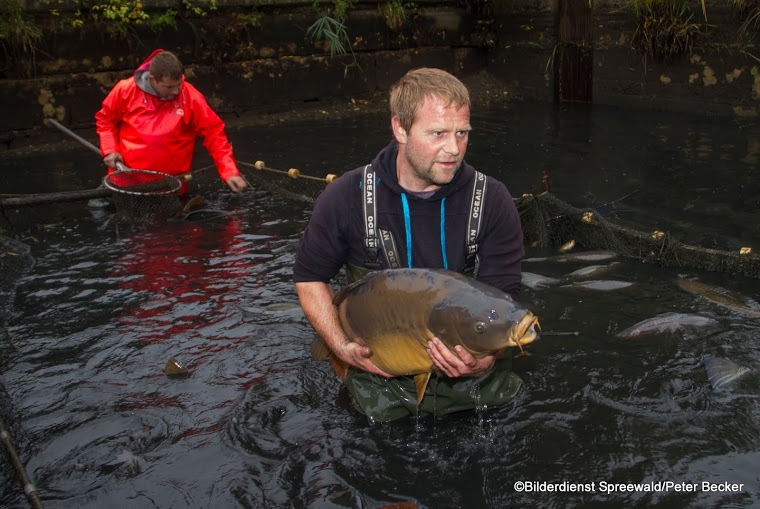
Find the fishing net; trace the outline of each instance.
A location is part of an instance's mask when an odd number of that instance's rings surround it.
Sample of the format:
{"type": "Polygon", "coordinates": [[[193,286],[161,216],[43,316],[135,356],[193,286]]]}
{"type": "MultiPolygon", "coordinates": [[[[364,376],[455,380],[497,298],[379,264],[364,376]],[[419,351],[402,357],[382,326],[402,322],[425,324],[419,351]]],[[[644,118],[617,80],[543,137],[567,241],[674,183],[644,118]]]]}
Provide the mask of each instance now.
{"type": "Polygon", "coordinates": [[[326,185],[338,177],[329,173],[325,178],[302,174],[298,169],[279,170],[266,167],[263,161],[257,161],[253,164],[237,161],[241,167],[250,168],[255,171],[247,171],[245,175],[252,186],[275,194],[303,200],[313,202],[320,193],[325,189],[326,185]]]}
{"type": "MultiPolygon", "coordinates": [[[[578,208],[558,198],[549,190],[548,177],[544,172],[542,183],[545,191],[539,194],[525,194],[515,200],[521,220],[526,245],[555,248],[570,240],[574,240],[579,249],[615,251],[619,255],[665,266],[731,273],[760,279],[760,257],[747,249],[733,251],[708,248],[683,243],[669,233],[656,230],[650,230],[636,224],[622,224],[605,217],[597,210],[590,208],[578,208]]],[[[278,170],[269,170],[259,161],[254,165],[240,164],[270,171],[249,172],[254,182],[272,193],[306,197],[312,200],[336,177],[319,178],[298,175],[278,170]]]]}
{"type": "Polygon", "coordinates": [[[109,173],[103,180],[103,186],[113,191],[112,198],[118,218],[131,222],[143,222],[155,219],[164,219],[178,214],[181,209],[181,204],[178,193],[182,186],[182,182],[176,177],[163,173],[145,170],[125,169],[109,173]]]}
{"type": "Polygon", "coordinates": [[[664,231],[652,230],[648,231],[614,222],[604,217],[594,209],[577,208],[561,200],[548,191],[540,194],[526,194],[515,200],[521,219],[526,245],[546,247],[557,247],[572,239],[582,248],[594,250],[611,250],[621,255],[664,266],[677,267],[723,272],[756,278],[760,278],[760,256],[754,254],[747,248],[735,251],[721,250],[685,244],[664,231]]]}

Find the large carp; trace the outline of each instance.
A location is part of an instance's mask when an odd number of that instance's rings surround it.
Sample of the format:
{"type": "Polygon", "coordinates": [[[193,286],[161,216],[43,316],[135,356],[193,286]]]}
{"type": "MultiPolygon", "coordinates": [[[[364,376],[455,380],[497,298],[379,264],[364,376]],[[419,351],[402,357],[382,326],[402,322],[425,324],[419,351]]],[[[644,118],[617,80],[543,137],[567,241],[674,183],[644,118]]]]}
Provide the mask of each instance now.
{"type": "MultiPolygon", "coordinates": [[[[371,273],[360,280],[343,288],[332,300],[337,307],[341,326],[350,340],[369,347],[372,353],[370,358],[377,367],[394,376],[413,375],[419,406],[435,366],[427,351],[428,341],[437,336],[450,350],[459,344],[475,357],[480,358],[508,347],[520,347],[537,339],[538,318],[514,301],[509,295],[493,287],[452,271],[428,269],[389,269],[371,273]]],[[[349,367],[330,352],[320,337],[312,343],[312,354],[315,359],[330,357],[332,365],[338,375],[345,379],[349,367]]]]}

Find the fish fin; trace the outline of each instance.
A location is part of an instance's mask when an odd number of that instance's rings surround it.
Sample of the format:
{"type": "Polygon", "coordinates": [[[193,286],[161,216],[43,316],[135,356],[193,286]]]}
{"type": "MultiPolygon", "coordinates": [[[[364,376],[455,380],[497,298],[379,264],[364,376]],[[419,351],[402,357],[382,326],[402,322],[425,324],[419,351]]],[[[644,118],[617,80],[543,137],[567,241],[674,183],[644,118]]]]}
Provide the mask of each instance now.
{"type": "Polygon", "coordinates": [[[183,214],[186,214],[195,209],[198,209],[205,200],[205,196],[199,195],[189,200],[184,206],[182,210],[183,214]]]}
{"type": "Polygon", "coordinates": [[[345,380],[347,376],[349,366],[332,353],[329,348],[321,337],[317,336],[311,343],[311,349],[312,357],[316,360],[321,360],[328,359],[331,366],[335,372],[341,379],[345,380]]]}
{"type": "Polygon", "coordinates": [[[417,397],[417,407],[421,404],[427,386],[432,373],[430,372],[426,372],[415,375],[414,380],[417,397]]]}
{"type": "Polygon", "coordinates": [[[326,359],[330,356],[331,352],[328,347],[324,341],[321,337],[317,336],[312,342],[310,347],[313,360],[322,360],[326,359]]]}
{"type": "Polygon", "coordinates": [[[330,364],[337,376],[344,380],[347,378],[348,373],[349,365],[343,361],[333,354],[330,354],[329,359],[330,364]]]}
{"type": "Polygon", "coordinates": [[[703,361],[707,371],[709,381],[714,389],[719,390],[729,386],[733,382],[752,370],[748,367],[744,366],[725,358],[709,357],[703,361]]]}

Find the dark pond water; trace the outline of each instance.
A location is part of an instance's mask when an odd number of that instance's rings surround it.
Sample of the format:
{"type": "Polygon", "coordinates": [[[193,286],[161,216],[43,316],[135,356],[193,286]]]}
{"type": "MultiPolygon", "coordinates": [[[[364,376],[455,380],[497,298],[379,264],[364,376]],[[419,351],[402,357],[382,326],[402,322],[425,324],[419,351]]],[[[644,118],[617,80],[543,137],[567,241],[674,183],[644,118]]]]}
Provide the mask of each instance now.
{"type": "MultiPolygon", "coordinates": [[[[758,300],[757,279],[661,267],[621,258],[601,279],[633,283],[619,290],[597,291],[566,283],[522,291],[522,302],[539,316],[546,334],[513,364],[525,385],[508,407],[378,425],[353,411],[329,365],[311,360],[308,348],[314,334],[301,314],[290,278],[295,246],[309,216],[310,201],[263,192],[252,175],[256,190],[237,196],[225,192],[213,172],[201,172],[192,182],[192,192],[206,195],[207,207],[232,212],[230,216],[138,227],[121,224],[79,202],[6,211],[1,226],[30,245],[35,265],[21,278],[3,316],[8,337],[0,338],[0,413],[46,508],[128,507],[376,508],[407,501],[426,508],[578,507],[747,507],[760,505],[760,379],[754,371],[723,391],[711,388],[702,359],[721,356],[760,370],[759,320],[681,290],[673,282],[680,277],[692,278],[758,300]],[[634,340],[614,337],[621,329],[664,312],[694,312],[718,321],[716,327],[659,334],[634,340]],[[188,366],[189,376],[170,379],[162,370],[171,356],[188,366]],[[702,489],[728,482],[742,486],[734,491],[702,489]],[[644,483],[643,489],[613,488],[613,483],[644,483]],[[590,490],[568,492],[571,483],[590,490]]],[[[760,127],[757,123],[601,108],[556,110],[550,106],[525,104],[476,114],[468,161],[505,181],[515,196],[541,188],[541,171],[548,170],[555,194],[574,205],[593,205],[611,216],[671,232],[680,239],[710,247],[760,249],[760,182],[755,168],[760,152],[760,127]]],[[[320,176],[342,172],[368,161],[389,139],[388,119],[383,115],[233,130],[230,134],[239,159],[320,176]]],[[[0,160],[2,194],[95,188],[103,171],[96,156],[76,144],[0,160]]],[[[0,507],[24,507],[28,504],[10,462],[0,455],[0,507]]],[[[523,270],[557,278],[585,265],[549,261],[525,262],[523,270]]],[[[209,164],[201,147],[196,167],[209,164]]],[[[548,254],[529,248],[528,257],[548,254]]]]}

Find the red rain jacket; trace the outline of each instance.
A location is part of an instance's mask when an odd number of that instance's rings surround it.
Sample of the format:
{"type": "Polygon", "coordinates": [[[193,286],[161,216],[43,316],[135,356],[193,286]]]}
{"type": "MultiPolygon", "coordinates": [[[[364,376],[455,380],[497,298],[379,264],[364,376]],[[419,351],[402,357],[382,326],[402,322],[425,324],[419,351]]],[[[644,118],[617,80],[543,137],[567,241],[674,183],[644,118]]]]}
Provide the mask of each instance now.
{"type": "MultiPolygon", "coordinates": [[[[134,76],[118,82],[104,100],[101,108],[95,115],[97,132],[103,157],[116,151],[122,155],[127,166],[137,169],[158,171],[176,176],[190,171],[197,137],[201,136],[204,145],[213,159],[218,172],[223,181],[239,174],[230,143],[224,131],[224,123],[208,104],[202,94],[182,77],[182,83],[179,95],[171,100],[164,100],[139,88],[134,76]]],[[[164,50],[157,49],[138,67],[135,74],[149,70],[150,63],[154,56],[164,50]]]]}

